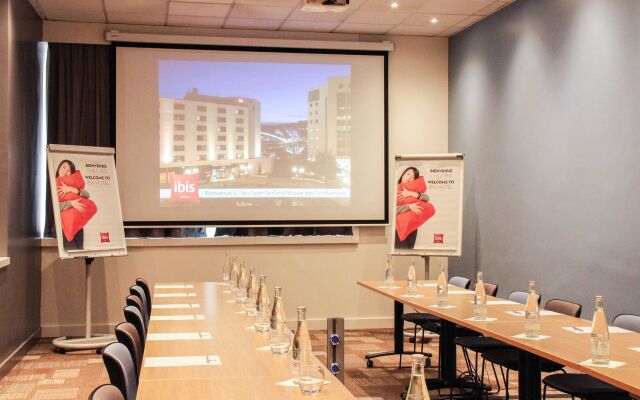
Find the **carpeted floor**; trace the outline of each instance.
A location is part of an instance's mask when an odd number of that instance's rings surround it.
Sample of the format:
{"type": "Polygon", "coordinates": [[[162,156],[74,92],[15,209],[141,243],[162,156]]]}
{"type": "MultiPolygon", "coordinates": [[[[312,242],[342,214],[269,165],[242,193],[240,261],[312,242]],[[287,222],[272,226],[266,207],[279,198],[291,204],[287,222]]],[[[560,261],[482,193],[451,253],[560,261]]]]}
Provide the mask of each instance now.
{"type": "MultiPolygon", "coordinates": [[[[41,339],[9,374],[0,381],[0,400],[31,399],[35,400],[56,399],[86,399],[93,388],[108,382],[108,377],[100,356],[92,352],[79,352],[62,355],[54,353],[51,339],[41,339]]],[[[398,400],[403,388],[409,381],[410,368],[398,369],[398,356],[386,357],[375,359],[375,368],[367,368],[364,357],[368,353],[388,350],[393,347],[392,330],[352,330],[345,333],[345,385],[358,398],[370,400],[398,400]]],[[[312,336],[314,352],[322,362],[326,362],[326,331],[313,331],[312,336]]],[[[438,340],[434,340],[425,345],[425,350],[434,354],[434,364],[437,364],[438,340]]],[[[437,377],[437,369],[431,368],[426,370],[427,378],[437,377]]],[[[465,370],[461,355],[459,355],[458,365],[460,370],[465,370]]],[[[431,399],[440,399],[439,393],[435,390],[431,392],[431,399]]],[[[410,356],[404,356],[403,365],[410,366],[410,356]]],[[[517,387],[511,387],[512,394],[517,394],[517,387]]],[[[405,346],[409,350],[414,345],[407,342],[405,346]]],[[[443,391],[443,398],[448,398],[448,391],[443,391]]],[[[511,381],[517,383],[515,375],[511,381]]]]}

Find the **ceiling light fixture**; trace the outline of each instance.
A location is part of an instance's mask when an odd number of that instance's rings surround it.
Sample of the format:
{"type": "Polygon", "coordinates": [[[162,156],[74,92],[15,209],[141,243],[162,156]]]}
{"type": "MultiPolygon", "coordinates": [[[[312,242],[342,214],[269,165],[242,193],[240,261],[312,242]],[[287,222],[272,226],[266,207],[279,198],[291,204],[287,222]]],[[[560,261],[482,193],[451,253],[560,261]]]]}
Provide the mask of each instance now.
{"type": "Polygon", "coordinates": [[[393,1],[390,3],[390,7],[393,9],[397,9],[399,6],[399,5],[398,1],[393,1]]]}
{"type": "Polygon", "coordinates": [[[434,18],[431,18],[430,22],[433,24],[435,24],[439,22],[438,18],[436,17],[432,17],[434,18]]]}

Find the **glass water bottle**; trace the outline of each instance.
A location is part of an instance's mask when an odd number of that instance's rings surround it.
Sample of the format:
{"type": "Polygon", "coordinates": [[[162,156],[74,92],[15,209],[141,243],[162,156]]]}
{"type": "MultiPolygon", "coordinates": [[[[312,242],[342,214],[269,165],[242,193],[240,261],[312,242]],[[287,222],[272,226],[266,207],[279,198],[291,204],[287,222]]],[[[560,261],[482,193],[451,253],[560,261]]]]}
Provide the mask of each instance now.
{"type": "Polygon", "coordinates": [[[407,280],[407,295],[410,296],[416,296],[418,295],[416,275],[415,267],[413,258],[411,258],[410,262],[410,266],[408,271],[407,280]]]}
{"type": "Polygon", "coordinates": [[[311,359],[312,349],[310,336],[306,319],[306,306],[299,306],[297,309],[298,315],[298,319],[296,331],[292,343],[292,376],[295,383],[300,374],[302,366],[311,365],[311,359]]]}
{"type": "Polygon", "coordinates": [[[235,291],[235,301],[240,304],[245,304],[247,297],[247,288],[248,278],[246,268],[243,261],[241,266],[239,274],[238,273],[237,287],[235,291]]]}
{"type": "Polygon", "coordinates": [[[529,292],[527,300],[525,307],[525,336],[531,338],[537,338],[540,334],[540,325],[539,306],[536,293],[535,285],[535,281],[529,281],[529,292]]]}
{"type": "Polygon", "coordinates": [[[593,363],[605,365],[610,362],[610,348],[608,324],[607,321],[603,306],[603,296],[595,296],[595,308],[591,332],[591,358],[593,363]]]}
{"type": "Polygon", "coordinates": [[[255,316],[257,296],[258,286],[255,267],[251,267],[248,280],[247,287],[247,299],[245,303],[245,310],[249,316],[255,316]]]}
{"type": "Polygon", "coordinates": [[[483,272],[477,272],[477,281],[475,290],[474,301],[474,318],[477,320],[485,320],[487,316],[486,295],[485,288],[483,280],[483,272]]]}
{"type": "Polygon", "coordinates": [[[231,286],[230,288],[232,291],[237,288],[237,282],[239,270],[239,268],[237,260],[237,256],[233,256],[231,264],[231,268],[230,275],[231,283],[230,281],[231,286]]]}
{"type": "Polygon", "coordinates": [[[440,273],[436,285],[437,303],[438,307],[445,308],[448,304],[448,287],[447,276],[444,265],[440,265],[440,273]]]}
{"type": "Polygon", "coordinates": [[[430,399],[426,383],[424,372],[425,356],[421,354],[414,354],[412,357],[412,366],[411,377],[407,393],[406,400],[428,400],[430,399]]]}
{"type": "Polygon", "coordinates": [[[255,321],[254,326],[257,332],[267,332],[270,327],[270,314],[269,303],[270,301],[267,289],[266,282],[266,275],[261,275],[260,286],[258,294],[257,302],[257,306],[255,316],[255,321]]]}
{"type": "Polygon", "coordinates": [[[395,285],[392,256],[390,255],[389,254],[386,262],[385,273],[385,287],[389,288],[393,288],[395,285]]]}
{"type": "Polygon", "coordinates": [[[230,252],[227,250],[225,254],[225,258],[222,271],[222,279],[223,283],[229,283],[230,279],[230,271],[231,267],[230,266],[230,252]]]}
{"type": "Polygon", "coordinates": [[[275,287],[274,294],[274,300],[273,305],[271,310],[270,323],[270,328],[273,332],[273,330],[286,330],[286,323],[284,307],[282,297],[282,287],[275,287]]]}

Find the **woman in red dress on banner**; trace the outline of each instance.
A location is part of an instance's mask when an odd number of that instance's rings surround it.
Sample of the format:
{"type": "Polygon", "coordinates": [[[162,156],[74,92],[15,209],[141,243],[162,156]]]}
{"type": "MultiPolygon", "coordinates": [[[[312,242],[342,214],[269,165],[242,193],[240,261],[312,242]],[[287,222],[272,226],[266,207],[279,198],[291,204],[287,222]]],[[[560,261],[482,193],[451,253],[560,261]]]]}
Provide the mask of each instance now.
{"type": "Polygon", "coordinates": [[[70,160],[62,160],[56,171],[56,182],[60,214],[63,236],[63,245],[65,249],[84,249],[84,227],[97,212],[97,208],[94,202],[89,199],[89,194],[85,189],[85,182],[80,172],[70,160]]]}
{"type": "Polygon", "coordinates": [[[429,201],[429,197],[426,193],[426,183],[417,168],[413,167],[407,167],[398,179],[396,206],[396,215],[395,248],[400,249],[414,249],[418,231],[417,229],[435,214],[435,208],[429,201]]]}

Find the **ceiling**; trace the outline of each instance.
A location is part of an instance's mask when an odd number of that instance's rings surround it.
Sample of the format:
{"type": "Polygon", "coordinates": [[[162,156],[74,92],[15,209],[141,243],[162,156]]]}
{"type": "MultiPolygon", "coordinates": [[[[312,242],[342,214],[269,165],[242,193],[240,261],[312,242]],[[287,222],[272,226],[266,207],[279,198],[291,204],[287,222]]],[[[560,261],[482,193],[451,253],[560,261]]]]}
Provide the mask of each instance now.
{"type": "Polygon", "coordinates": [[[67,21],[124,24],[244,29],[325,32],[427,36],[450,36],[463,30],[489,15],[510,4],[516,0],[396,0],[399,6],[393,10],[390,6],[391,0],[351,0],[348,11],[340,13],[301,12],[301,0],[193,0],[185,1],[163,0],[30,0],[43,19],[53,21],[67,21]]]}

